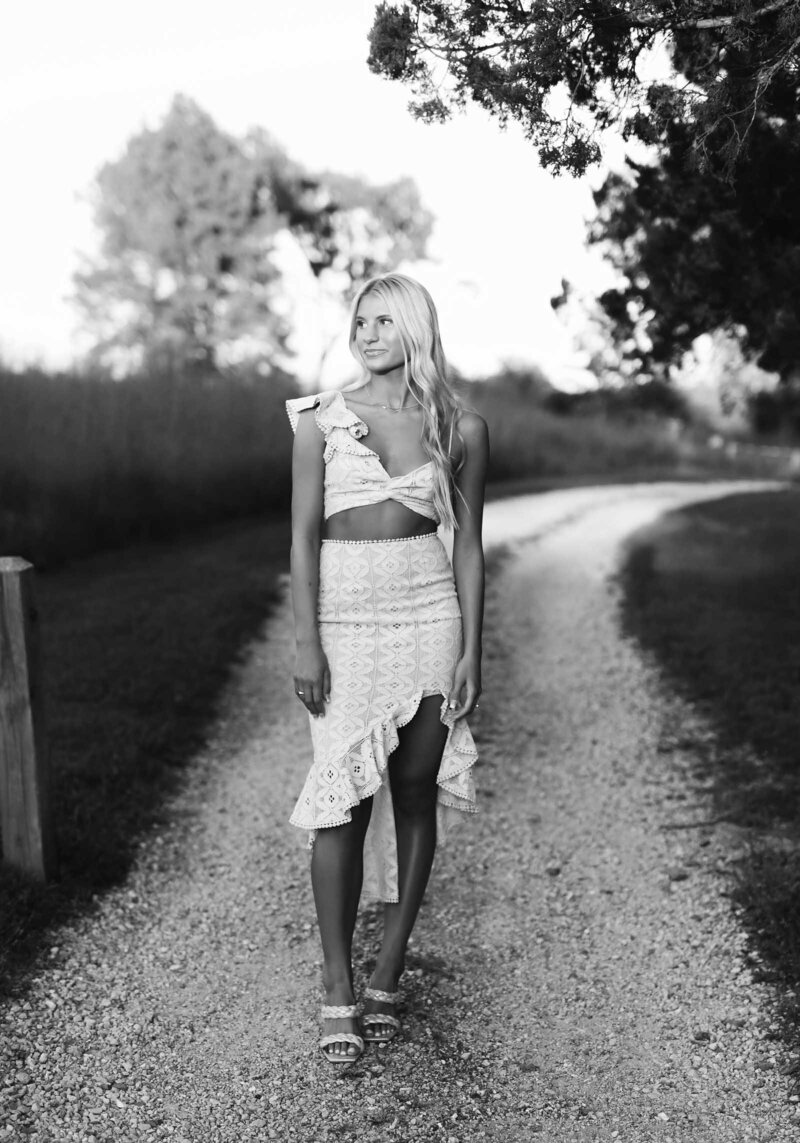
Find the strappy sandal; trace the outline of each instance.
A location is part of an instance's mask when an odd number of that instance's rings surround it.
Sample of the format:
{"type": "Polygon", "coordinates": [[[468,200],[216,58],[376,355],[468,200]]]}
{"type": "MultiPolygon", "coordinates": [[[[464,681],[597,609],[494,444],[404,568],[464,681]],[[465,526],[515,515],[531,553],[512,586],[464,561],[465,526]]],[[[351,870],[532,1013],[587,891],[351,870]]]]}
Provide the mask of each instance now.
{"type": "MultiPolygon", "coordinates": [[[[361,1023],[364,1034],[363,1038],[365,1042],[377,1044],[386,1044],[396,1037],[401,1027],[401,1021],[395,1015],[380,1013],[364,1013],[361,1017],[361,1023]],[[389,1032],[377,1033],[370,1033],[370,1026],[388,1026],[392,1027],[389,1032]]],[[[392,993],[368,987],[364,990],[364,999],[396,1006],[399,1000],[399,992],[392,993]]]]}
{"type": "MultiPolygon", "coordinates": [[[[337,1066],[354,1063],[364,1054],[364,1039],[355,1033],[343,1032],[337,1032],[322,1037],[319,1042],[319,1046],[325,1059],[331,1064],[337,1066]],[[335,1044],[354,1044],[359,1049],[355,1055],[332,1056],[325,1049],[335,1044]]],[[[340,1019],[357,1017],[358,1013],[357,1005],[321,1005],[321,1019],[340,1019]]]]}

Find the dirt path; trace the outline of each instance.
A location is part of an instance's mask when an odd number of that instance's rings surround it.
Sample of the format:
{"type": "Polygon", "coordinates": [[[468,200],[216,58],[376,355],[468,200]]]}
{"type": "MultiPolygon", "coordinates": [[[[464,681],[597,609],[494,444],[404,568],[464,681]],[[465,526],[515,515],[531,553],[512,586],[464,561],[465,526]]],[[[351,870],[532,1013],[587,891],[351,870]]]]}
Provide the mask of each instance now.
{"type": "MultiPolygon", "coordinates": [[[[338,1076],[315,1052],[319,965],[305,850],[285,824],[308,761],[307,727],[289,686],[291,634],[288,608],[280,609],[232,687],[214,738],[194,768],[171,829],[143,846],[140,864],[127,886],[98,903],[96,915],[60,933],[28,989],[0,1012],[0,1139],[120,1142],[167,1138],[195,1143],[256,1140],[520,1140],[714,1143],[794,1140],[799,1126],[770,1036],[768,990],[752,981],[741,956],[741,936],[726,897],[725,854],[731,839],[717,827],[670,831],[676,819],[702,822],[707,806],[665,741],[675,719],[694,717],[677,706],[618,632],[614,570],[623,537],[671,506],[724,492],[724,486],[665,485],[574,490],[492,504],[486,526],[489,542],[536,537],[515,547],[495,571],[488,606],[485,691],[479,723],[481,815],[465,823],[439,857],[406,972],[403,1040],[338,1076]]],[[[357,957],[362,982],[373,951],[377,913],[368,909],[359,928],[357,957]]]]}

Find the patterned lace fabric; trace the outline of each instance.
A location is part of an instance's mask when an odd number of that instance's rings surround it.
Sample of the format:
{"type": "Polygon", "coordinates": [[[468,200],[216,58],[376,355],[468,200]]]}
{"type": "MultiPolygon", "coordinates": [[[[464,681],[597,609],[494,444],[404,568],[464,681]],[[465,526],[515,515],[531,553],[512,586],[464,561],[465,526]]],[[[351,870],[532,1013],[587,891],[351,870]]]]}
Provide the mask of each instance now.
{"type": "Polygon", "coordinates": [[[388,763],[401,738],[397,732],[414,717],[424,696],[442,696],[440,718],[449,729],[438,773],[437,816],[439,842],[444,842],[453,819],[476,809],[472,768],[478,755],[465,718],[453,723],[445,704],[461,649],[461,617],[448,556],[436,533],[407,539],[357,543],[323,542],[321,550],[319,605],[320,634],[332,673],[331,699],[322,719],[309,718],[315,759],[291,819],[293,825],[311,831],[312,845],[316,830],[349,822],[352,808],[365,798],[373,797],[372,814],[365,844],[365,894],[386,901],[398,900],[396,841],[388,763]]]}
{"type": "Polygon", "coordinates": [[[326,519],[337,512],[356,507],[361,507],[390,499],[395,500],[417,513],[439,522],[433,503],[433,464],[429,462],[407,473],[392,478],[384,468],[377,454],[361,441],[369,432],[368,426],[348,407],[340,390],[288,400],[286,406],[291,425],[295,433],[300,411],[314,408],[316,424],[325,438],[325,454],[324,514],[326,519]]]}

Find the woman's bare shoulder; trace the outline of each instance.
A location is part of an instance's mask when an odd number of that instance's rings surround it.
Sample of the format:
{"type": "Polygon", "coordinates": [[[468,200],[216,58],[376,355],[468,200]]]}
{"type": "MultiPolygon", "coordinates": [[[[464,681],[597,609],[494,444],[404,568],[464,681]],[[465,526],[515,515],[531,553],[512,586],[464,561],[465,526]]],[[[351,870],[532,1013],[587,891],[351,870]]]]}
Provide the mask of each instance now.
{"type": "Polygon", "coordinates": [[[479,445],[488,441],[488,427],[484,418],[479,414],[471,410],[462,410],[459,415],[458,422],[458,430],[467,445],[479,445]]]}

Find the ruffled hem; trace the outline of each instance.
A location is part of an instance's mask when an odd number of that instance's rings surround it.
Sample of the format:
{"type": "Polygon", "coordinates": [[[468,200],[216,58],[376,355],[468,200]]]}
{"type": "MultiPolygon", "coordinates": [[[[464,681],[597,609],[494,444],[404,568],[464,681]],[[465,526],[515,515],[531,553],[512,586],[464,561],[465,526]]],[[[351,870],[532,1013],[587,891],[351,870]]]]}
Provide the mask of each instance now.
{"type": "MultiPolygon", "coordinates": [[[[385,901],[398,901],[395,827],[388,771],[389,758],[399,744],[398,730],[413,719],[423,698],[443,693],[437,689],[418,692],[372,723],[365,734],[333,761],[315,761],[290,819],[292,825],[310,832],[309,847],[313,846],[317,830],[344,824],[352,820],[352,809],[366,798],[373,797],[373,808],[365,849],[364,892],[385,901]]],[[[437,777],[437,822],[439,843],[443,845],[456,814],[477,812],[472,768],[477,760],[477,750],[465,719],[454,722],[447,712],[447,699],[443,698],[440,717],[448,732],[437,777]]]]}

